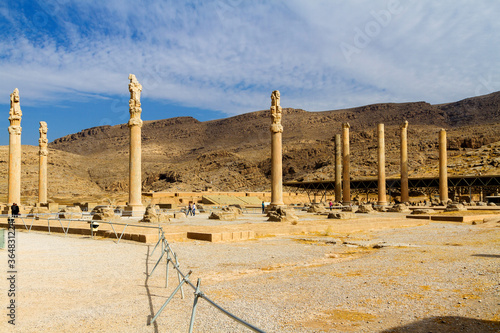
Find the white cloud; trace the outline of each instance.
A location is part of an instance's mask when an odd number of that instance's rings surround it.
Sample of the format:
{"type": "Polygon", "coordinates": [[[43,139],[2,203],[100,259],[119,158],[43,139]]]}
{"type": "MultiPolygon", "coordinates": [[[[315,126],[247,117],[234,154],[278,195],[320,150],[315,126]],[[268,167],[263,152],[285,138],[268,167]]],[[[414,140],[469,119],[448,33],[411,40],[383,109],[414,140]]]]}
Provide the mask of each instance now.
{"type": "Polygon", "coordinates": [[[282,105],[313,110],[325,110],[380,102],[425,100],[434,103],[457,100],[493,89],[500,90],[499,51],[500,24],[495,15],[500,9],[500,4],[489,1],[370,1],[344,2],[321,1],[251,2],[232,0],[194,3],[151,1],[146,4],[117,0],[76,2],[62,1],[43,2],[37,32],[22,27],[34,17],[14,20],[4,7],[0,11],[0,16],[9,16],[10,31],[25,32],[13,36],[13,41],[0,35],[0,96],[8,96],[16,86],[21,89],[24,103],[33,105],[37,103],[81,99],[98,96],[127,95],[128,73],[135,73],[144,87],[144,96],[192,107],[217,110],[232,114],[267,108],[271,91],[279,88],[282,92],[282,105]],[[341,51],[342,43],[354,46],[355,51],[348,60],[341,51]],[[362,44],[359,31],[369,38],[362,44]]]}

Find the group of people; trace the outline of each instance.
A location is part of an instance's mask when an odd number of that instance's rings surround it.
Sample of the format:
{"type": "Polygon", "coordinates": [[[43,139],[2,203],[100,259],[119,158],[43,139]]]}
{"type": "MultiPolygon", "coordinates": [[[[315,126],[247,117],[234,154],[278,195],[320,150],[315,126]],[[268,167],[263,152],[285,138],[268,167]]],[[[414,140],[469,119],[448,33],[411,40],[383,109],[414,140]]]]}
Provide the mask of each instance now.
{"type": "Polygon", "coordinates": [[[188,208],[188,210],[186,216],[193,215],[191,216],[195,216],[196,212],[196,207],[195,203],[189,203],[188,208]]]}
{"type": "Polygon", "coordinates": [[[13,217],[17,217],[19,215],[20,209],[19,211],[19,206],[15,203],[13,203],[11,207],[11,214],[13,217]]]}

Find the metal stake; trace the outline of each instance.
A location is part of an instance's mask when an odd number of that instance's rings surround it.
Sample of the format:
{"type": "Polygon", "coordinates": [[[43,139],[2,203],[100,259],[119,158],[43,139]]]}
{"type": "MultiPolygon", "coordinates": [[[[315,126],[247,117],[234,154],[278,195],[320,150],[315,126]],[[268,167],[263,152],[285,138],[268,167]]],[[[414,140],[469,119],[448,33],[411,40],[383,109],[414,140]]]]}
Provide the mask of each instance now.
{"type": "Polygon", "coordinates": [[[200,290],[201,283],[201,279],[199,278],[197,282],[196,290],[195,290],[194,294],[195,296],[193,306],[191,319],[189,329],[189,333],[193,333],[192,332],[194,325],[195,316],[196,312],[197,304],[199,297],[201,297],[202,293],[200,290]]]}
{"type": "MultiPolygon", "coordinates": [[[[178,258],[177,260],[177,256],[174,252],[173,254],[175,261],[175,267],[178,273],[178,278],[180,284],[181,281],[181,275],[179,267],[178,258]]],[[[182,287],[181,290],[181,298],[184,299],[184,292],[182,287]]]]}
{"type": "Polygon", "coordinates": [[[188,281],[189,276],[192,272],[193,271],[189,271],[187,275],[181,280],[179,284],[166,301],[162,306],[157,313],[152,319],[149,324],[151,324],[156,320],[159,315],[164,309],[175,295],[182,287],[183,284],[188,281]]]}

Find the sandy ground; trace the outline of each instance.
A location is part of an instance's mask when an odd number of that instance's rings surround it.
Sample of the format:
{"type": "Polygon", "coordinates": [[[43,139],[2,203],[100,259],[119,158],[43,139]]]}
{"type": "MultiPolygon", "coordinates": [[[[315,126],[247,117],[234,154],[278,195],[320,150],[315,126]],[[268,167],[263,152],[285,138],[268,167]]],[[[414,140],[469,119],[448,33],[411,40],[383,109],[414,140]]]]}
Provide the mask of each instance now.
{"type": "MultiPolygon", "coordinates": [[[[182,272],[194,271],[189,279],[195,284],[200,277],[203,291],[213,300],[232,313],[267,332],[500,332],[500,229],[497,224],[469,225],[445,222],[413,227],[339,233],[334,227],[326,232],[276,236],[235,243],[212,243],[197,241],[173,243],[172,247],[177,254],[182,272]]],[[[93,240],[86,236],[17,232],[16,239],[16,326],[8,325],[8,283],[7,250],[0,250],[0,261],[3,273],[0,302],[3,311],[0,332],[187,332],[193,303],[193,289],[185,287],[185,300],[176,295],[154,323],[148,326],[148,319],[159,310],[176,286],[177,277],[170,271],[169,287],[165,288],[165,262],[161,263],[151,277],[147,276],[159,258],[159,250],[152,255],[153,245],[122,241],[118,244],[110,239],[93,240]]],[[[196,317],[194,332],[247,332],[251,330],[235,323],[200,299],[196,317]]]]}

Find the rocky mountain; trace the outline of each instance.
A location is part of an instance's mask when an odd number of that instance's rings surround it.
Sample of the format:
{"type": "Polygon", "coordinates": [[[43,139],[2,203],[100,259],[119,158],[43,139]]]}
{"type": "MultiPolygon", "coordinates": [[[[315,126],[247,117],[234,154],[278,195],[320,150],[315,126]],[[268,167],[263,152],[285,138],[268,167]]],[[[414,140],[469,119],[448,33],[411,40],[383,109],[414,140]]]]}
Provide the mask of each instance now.
{"type": "MultiPolygon", "coordinates": [[[[305,180],[332,179],[334,168],[334,136],[341,133],[341,123],[350,122],[351,166],[353,178],[376,176],[377,168],[376,152],[377,146],[376,127],[378,123],[385,123],[387,176],[397,176],[399,172],[399,127],[406,119],[409,123],[408,140],[410,176],[437,175],[438,132],[441,127],[448,130],[449,159],[466,160],[466,154],[488,144],[500,141],[500,92],[462,100],[457,102],[435,105],[424,102],[404,103],[383,103],[347,109],[316,112],[287,108],[283,109],[283,167],[285,180],[305,180]]],[[[152,121],[144,121],[142,131],[143,191],[184,191],[201,190],[210,185],[215,190],[255,191],[270,190],[270,111],[263,110],[223,119],[201,122],[191,117],[182,117],[152,121]]],[[[65,177],[64,182],[72,185],[59,196],[80,196],[93,194],[124,196],[127,190],[128,178],[128,125],[94,127],[57,139],[48,145],[51,149],[49,157],[55,164],[65,162],[67,166],[56,172],[59,176],[65,173],[78,175],[85,183],[75,183],[72,177],[65,177]]],[[[467,163],[453,162],[457,167],[450,169],[450,173],[473,174],[480,172],[487,173],[500,173],[499,167],[490,168],[494,155],[483,160],[484,168],[470,169],[467,163]]],[[[0,150],[1,163],[7,159],[4,150],[0,150]]],[[[68,187],[53,186],[51,192],[68,187]]],[[[7,185],[2,178],[2,185],[7,185]]]]}

